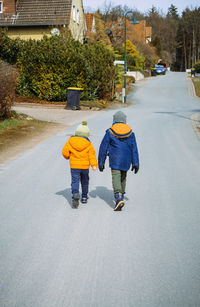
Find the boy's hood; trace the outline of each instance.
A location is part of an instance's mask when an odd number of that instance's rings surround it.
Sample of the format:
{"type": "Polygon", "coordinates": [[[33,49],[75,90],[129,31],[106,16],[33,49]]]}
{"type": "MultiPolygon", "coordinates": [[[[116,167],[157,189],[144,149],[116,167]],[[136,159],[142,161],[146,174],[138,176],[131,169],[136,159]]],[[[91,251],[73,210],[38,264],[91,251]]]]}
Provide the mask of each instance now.
{"type": "Polygon", "coordinates": [[[73,149],[80,152],[86,149],[90,146],[91,143],[90,142],[87,138],[78,136],[72,136],[71,138],[70,136],[69,143],[72,148],[73,149]]]}
{"type": "Polygon", "coordinates": [[[132,134],[132,130],[131,127],[124,123],[114,123],[110,129],[110,131],[115,137],[122,138],[128,137],[132,134]]]}

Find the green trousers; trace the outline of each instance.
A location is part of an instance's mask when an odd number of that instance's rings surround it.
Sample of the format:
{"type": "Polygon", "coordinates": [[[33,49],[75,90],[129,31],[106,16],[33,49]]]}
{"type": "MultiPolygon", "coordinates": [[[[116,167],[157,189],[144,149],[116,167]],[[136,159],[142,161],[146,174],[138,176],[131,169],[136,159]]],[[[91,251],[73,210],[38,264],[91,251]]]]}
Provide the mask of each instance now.
{"type": "Polygon", "coordinates": [[[111,169],[112,178],[112,182],[114,193],[125,193],[126,183],[126,181],[127,171],[123,171],[119,170],[111,169]]]}

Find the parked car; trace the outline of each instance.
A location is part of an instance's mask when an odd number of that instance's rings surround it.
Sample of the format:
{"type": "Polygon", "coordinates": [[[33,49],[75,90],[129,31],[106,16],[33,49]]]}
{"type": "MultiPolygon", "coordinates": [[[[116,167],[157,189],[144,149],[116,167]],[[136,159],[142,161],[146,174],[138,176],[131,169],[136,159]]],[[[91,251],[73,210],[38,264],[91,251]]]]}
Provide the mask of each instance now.
{"type": "Polygon", "coordinates": [[[165,75],[166,71],[164,66],[162,65],[155,65],[156,74],[159,75],[165,75]]]}
{"type": "Polygon", "coordinates": [[[151,71],[151,76],[156,76],[156,68],[152,68],[151,71]]]}

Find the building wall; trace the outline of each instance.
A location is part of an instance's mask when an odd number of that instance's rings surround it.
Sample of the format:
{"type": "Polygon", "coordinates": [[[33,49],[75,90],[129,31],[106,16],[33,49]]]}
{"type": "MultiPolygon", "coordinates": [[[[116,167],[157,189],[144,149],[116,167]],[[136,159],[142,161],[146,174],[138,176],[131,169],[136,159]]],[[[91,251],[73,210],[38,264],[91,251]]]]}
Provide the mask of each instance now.
{"type": "Polygon", "coordinates": [[[95,34],[96,29],[95,31],[95,15],[90,13],[86,13],[88,14],[85,14],[86,28],[86,38],[92,37],[91,36],[94,32],[95,34]]]}
{"type": "Polygon", "coordinates": [[[31,39],[35,39],[37,40],[42,39],[43,35],[50,35],[51,28],[37,27],[33,28],[29,27],[17,27],[11,28],[10,26],[7,33],[8,37],[13,38],[13,39],[18,37],[22,39],[27,40],[31,38],[31,39]]]}
{"type": "MultiPolygon", "coordinates": [[[[81,43],[84,40],[86,31],[86,27],[84,13],[82,0],[71,0],[72,4],[71,11],[71,18],[70,18],[68,27],[71,32],[71,33],[75,40],[79,40],[81,43]],[[75,18],[73,18],[73,5],[75,9],[75,18]]],[[[30,27],[23,26],[17,27],[9,27],[8,25],[9,30],[8,31],[8,36],[12,38],[21,37],[19,38],[26,39],[30,39],[28,38],[36,39],[40,39],[42,38],[44,34],[49,35],[52,28],[50,27],[34,27],[36,26],[30,27]]],[[[16,12],[16,0],[4,0],[3,5],[3,14],[13,14],[13,16],[16,12]]]]}
{"type": "Polygon", "coordinates": [[[146,25],[146,21],[141,21],[137,24],[131,24],[128,20],[127,25],[127,39],[133,42],[141,42],[146,43],[146,30],[145,32],[146,25]]]}
{"type": "Polygon", "coordinates": [[[85,36],[86,29],[85,26],[85,20],[83,7],[82,2],[82,0],[72,0],[71,16],[69,26],[69,28],[74,39],[80,41],[82,43],[85,36]],[[77,10],[79,10],[79,23],[77,19],[78,17],[77,10]],[[73,8],[74,6],[75,8],[75,9],[73,8]]]}
{"type": "Polygon", "coordinates": [[[16,0],[3,0],[3,13],[4,13],[7,14],[5,13],[11,14],[15,14],[16,10],[16,0]]]}

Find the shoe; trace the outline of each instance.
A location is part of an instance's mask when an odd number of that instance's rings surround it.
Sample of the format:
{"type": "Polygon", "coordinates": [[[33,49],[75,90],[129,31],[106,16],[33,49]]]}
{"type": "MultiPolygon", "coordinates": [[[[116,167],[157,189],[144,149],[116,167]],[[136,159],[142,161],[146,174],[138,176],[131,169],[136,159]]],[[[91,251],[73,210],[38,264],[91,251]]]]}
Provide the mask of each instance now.
{"type": "Polygon", "coordinates": [[[87,197],[82,197],[81,199],[81,203],[86,204],[87,202],[87,197]]]}
{"type": "Polygon", "coordinates": [[[115,211],[121,211],[121,210],[125,204],[123,200],[123,196],[122,193],[118,192],[120,193],[115,193],[114,197],[115,195],[116,204],[114,210],[115,211]]]}
{"type": "Polygon", "coordinates": [[[77,193],[78,194],[74,194],[72,198],[72,204],[73,208],[78,208],[79,204],[80,195],[77,193]]]}
{"type": "Polygon", "coordinates": [[[121,211],[123,207],[125,204],[123,200],[118,200],[120,201],[117,201],[115,206],[114,211],[121,211]]]}

